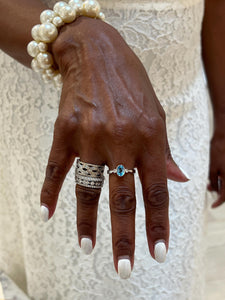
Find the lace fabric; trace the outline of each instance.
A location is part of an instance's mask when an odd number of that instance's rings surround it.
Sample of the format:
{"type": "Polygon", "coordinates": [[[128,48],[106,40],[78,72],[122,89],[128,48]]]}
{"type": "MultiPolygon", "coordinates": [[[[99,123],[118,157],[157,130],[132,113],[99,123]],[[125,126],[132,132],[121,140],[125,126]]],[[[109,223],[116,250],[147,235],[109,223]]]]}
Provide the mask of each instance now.
{"type": "MultiPolygon", "coordinates": [[[[169,181],[170,205],[170,245],[165,264],[159,264],[150,257],[146,240],[144,207],[140,182],[137,174],[135,175],[137,204],[135,265],[130,279],[124,281],[119,278],[114,269],[112,255],[110,219],[108,199],[108,185],[107,174],[99,205],[96,249],[90,257],[84,256],[79,249],[76,227],[76,203],[74,193],[74,167],[69,173],[61,191],[55,215],[47,224],[41,223],[39,215],[39,197],[51,144],[54,124],[57,114],[59,95],[52,87],[44,85],[36,75],[4,54],[0,52],[0,88],[1,92],[0,103],[1,111],[0,126],[1,130],[0,179],[0,269],[9,275],[17,284],[25,289],[24,283],[26,278],[28,296],[34,300],[59,299],[98,299],[187,300],[204,299],[204,250],[202,240],[204,233],[204,220],[206,204],[205,195],[208,167],[208,152],[209,136],[207,103],[209,98],[202,65],[201,55],[200,36],[204,5],[203,0],[132,1],[120,0],[112,1],[102,0],[101,5],[107,21],[118,30],[145,66],[157,95],[166,112],[168,137],[174,159],[190,175],[191,181],[182,184],[169,181]]],[[[51,7],[57,1],[44,1],[51,7]]]]}

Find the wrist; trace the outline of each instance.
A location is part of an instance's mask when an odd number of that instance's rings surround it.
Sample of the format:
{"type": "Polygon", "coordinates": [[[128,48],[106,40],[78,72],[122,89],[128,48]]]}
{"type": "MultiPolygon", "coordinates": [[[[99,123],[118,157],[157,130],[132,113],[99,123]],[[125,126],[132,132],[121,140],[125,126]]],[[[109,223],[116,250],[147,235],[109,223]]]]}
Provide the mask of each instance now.
{"type": "Polygon", "coordinates": [[[88,60],[95,64],[98,60],[98,56],[102,61],[102,51],[107,52],[103,50],[107,48],[108,55],[110,55],[110,45],[114,41],[118,41],[119,34],[115,28],[99,19],[90,18],[85,16],[80,16],[72,23],[66,24],[60,29],[58,37],[51,45],[51,50],[53,54],[55,60],[62,75],[63,76],[68,73],[72,72],[77,68],[81,68],[83,63],[88,60]]]}
{"type": "Polygon", "coordinates": [[[96,21],[98,22],[99,20],[92,19],[88,17],[83,16],[79,16],[73,23],[67,24],[60,28],[58,37],[51,45],[51,51],[62,75],[65,73],[65,68],[71,66],[76,62],[78,58],[79,52],[83,49],[90,39],[87,37],[97,38],[97,34],[96,21]]]}
{"type": "Polygon", "coordinates": [[[41,24],[35,25],[32,29],[31,34],[34,40],[30,42],[27,46],[27,50],[29,55],[33,57],[31,64],[32,69],[36,72],[41,73],[43,79],[46,83],[53,81],[57,88],[61,88],[62,84],[61,75],[58,69],[54,69],[57,67],[57,63],[54,62],[54,58],[52,54],[49,49],[58,36],[59,31],[61,27],[65,24],[74,22],[76,18],[82,15],[87,16],[91,18],[98,18],[104,20],[105,18],[104,13],[100,11],[100,6],[97,0],[87,0],[83,2],[80,0],[70,0],[68,3],[60,1],[55,4],[53,10],[46,10],[41,13],[40,18],[41,24]]]}

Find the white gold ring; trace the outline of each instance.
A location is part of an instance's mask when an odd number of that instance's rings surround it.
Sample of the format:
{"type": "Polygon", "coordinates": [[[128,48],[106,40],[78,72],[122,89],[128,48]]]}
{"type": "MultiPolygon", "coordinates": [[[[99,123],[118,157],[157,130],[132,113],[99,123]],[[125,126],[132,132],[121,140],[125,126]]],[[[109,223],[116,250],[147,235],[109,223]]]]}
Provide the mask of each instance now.
{"type": "Polygon", "coordinates": [[[120,177],[122,177],[127,173],[135,173],[135,169],[127,169],[121,164],[119,165],[114,169],[112,170],[108,170],[107,173],[110,174],[116,174],[120,177]]]}
{"type": "Polygon", "coordinates": [[[92,164],[83,162],[79,160],[78,158],[76,162],[75,175],[75,182],[80,185],[91,188],[100,188],[103,186],[104,182],[104,170],[105,166],[92,164]]]}

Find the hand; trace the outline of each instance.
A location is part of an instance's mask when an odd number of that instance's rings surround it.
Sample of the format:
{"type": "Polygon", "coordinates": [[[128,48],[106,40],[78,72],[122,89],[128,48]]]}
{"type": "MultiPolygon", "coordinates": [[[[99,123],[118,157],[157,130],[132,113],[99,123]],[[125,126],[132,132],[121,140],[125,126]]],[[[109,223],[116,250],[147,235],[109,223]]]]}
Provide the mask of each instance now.
{"type": "MultiPolygon", "coordinates": [[[[167,178],[182,182],[188,180],[175,163],[171,156],[166,134],[165,113],[156,96],[144,67],[138,58],[115,29],[110,25],[99,20],[83,17],[79,17],[75,22],[63,27],[58,38],[51,47],[63,78],[63,86],[58,116],[55,125],[54,138],[46,172],[46,176],[41,195],[41,204],[49,209],[49,219],[54,213],[59,192],[65,177],[74,162],[75,157],[80,157],[81,161],[102,165],[106,165],[113,170],[119,163],[130,169],[137,167],[142,185],[146,212],[146,228],[150,253],[155,259],[154,248],[155,243],[160,240],[164,240],[167,250],[169,241],[168,197],[167,178]]],[[[135,187],[133,174],[127,174],[121,178],[112,173],[109,178],[109,187],[112,233],[112,239],[115,268],[118,272],[118,259],[123,258],[129,258],[133,268],[135,241],[135,187]]],[[[98,202],[101,190],[91,189],[76,185],[77,205],[77,226],[80,244],[82,237],[90,237],[94,248],[96,240],[96,223],[98,202]]]]}
{"type": "Polygon", "coordinates": [[[209,191],[214,191],[218,193],[218,197],[216,201],[212,204],[212,208],[215,208],[219,206],[225,202],[225,150],[224,152],[225,146],[225,141],[224,126],[223,121],[219,123],[221,124],[220,125],[216,124],[216,129],[211,140],[210,153],[209,179],[210,181],[208,188],[209,191]]]}

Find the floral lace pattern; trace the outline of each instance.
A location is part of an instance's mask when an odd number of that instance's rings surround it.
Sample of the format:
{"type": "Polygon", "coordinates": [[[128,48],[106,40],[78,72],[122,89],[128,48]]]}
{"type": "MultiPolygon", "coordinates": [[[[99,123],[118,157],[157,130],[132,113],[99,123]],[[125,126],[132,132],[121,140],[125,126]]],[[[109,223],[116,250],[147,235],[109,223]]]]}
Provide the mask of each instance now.
{"type": "MultiPolygon", "coordinates": [[[[146,241],[144,208],[139,177],[135,174],[137,199],[135,264],[131,278],[125,281],[120,279],[114,269],[112,256],[107,174],[99,205],[96,247],[90,257],[84,256],[79,249],[76,227],[76,203],[74,193],[74,167],[69,173],[61,191],[55,215],[47,224],[41,223],[39,215],[39,197],[51,144],[54,124],[57,114],[59,95],[52,87],[43,84],[37,75],[1,52],[0,57],[0,103],[1,111],[0,126],[1,130],[0,141],[1,148],[0,157],[0,269],[10,276],[20,287],[27,290],[28,297],[34,300],[70,300],[97,299],[187,300],[204,299],[204,253],[202,239],[204,232],[205,200],[208,165],[208,150],[209,136],[207,103],[209,96],[204,77],[201,55],[200,36],[204,4],[203,0],[142,0],[138,1],[114,0],[101,0],[101,5],[107,21],[118,30],[143,63],[148,73],[156,93],[166,112],[168,137],[174,159],[190,175],[191,181],[182,184],[169,181],[170,203],[170,245],[165,264],[159,264],[150,257],[146,241]]],[[[57,1],[44,1],[51,7],[57,1]]]]}

